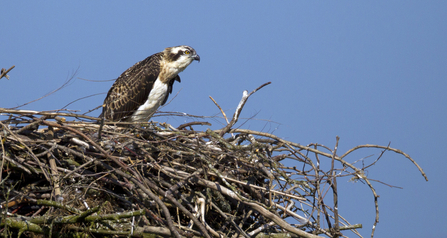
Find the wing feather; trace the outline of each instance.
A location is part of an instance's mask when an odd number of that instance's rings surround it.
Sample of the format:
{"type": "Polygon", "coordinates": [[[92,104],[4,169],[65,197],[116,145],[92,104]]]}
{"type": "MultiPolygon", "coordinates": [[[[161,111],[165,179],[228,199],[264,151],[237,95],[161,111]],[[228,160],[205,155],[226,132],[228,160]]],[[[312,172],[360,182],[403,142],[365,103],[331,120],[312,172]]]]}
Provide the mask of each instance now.
{"type": "MultiPolygon", "coordinates": [[[[160,72],[160,62],[164,53],[162,52],[150,56],[142,61],[139,62],[134,65],[121,74],[112,86],[107,95],[104,101],[103,115],[105,119],[116,121],[125,119],[132,115],[135,110],[146,101],[156,79],[157,79],[160,72]]],[[[172,84],[171,82],[170,87],[172,92],[172,84]]]]}
{"type": "Polygon", "coordinates": [[[166,103],[169,96],[169,94],[171,94],[172,93],[173,85],[175,81],[181,82],[180,78],[181,77],[177,75],[177,76],[168,82],[168,95],[167,93],[161,105],[164,105],[166,103]]]}

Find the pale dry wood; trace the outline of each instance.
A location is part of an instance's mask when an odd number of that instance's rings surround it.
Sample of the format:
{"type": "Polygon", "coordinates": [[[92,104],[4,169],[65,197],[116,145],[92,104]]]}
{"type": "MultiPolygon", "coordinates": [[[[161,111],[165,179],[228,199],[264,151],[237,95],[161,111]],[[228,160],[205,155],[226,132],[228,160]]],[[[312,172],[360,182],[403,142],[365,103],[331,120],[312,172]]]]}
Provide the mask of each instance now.
{"type": "Polygon", "coordinates": [[[9,81],[9,76],[7,74],[16,66],[14,65],[7,70],[3,68],[1,70],[0,79],[4,77],[6,77],[9,81]]]}

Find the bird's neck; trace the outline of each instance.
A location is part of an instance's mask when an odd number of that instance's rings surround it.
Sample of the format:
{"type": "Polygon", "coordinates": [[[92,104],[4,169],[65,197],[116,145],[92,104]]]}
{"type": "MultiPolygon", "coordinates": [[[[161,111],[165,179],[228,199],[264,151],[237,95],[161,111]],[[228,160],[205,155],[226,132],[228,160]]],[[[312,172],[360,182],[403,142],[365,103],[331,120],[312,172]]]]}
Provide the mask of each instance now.
{"type": "Polygon", "coordinates": [[[173,62],[162,62],[161,67],[161,71],[159,77],[159,78],[162,82],[166,83],[173,79],[175,77],[187,67],[191,62],[182,62],[180,63],[176,61],[171,61],[173,62]]]}

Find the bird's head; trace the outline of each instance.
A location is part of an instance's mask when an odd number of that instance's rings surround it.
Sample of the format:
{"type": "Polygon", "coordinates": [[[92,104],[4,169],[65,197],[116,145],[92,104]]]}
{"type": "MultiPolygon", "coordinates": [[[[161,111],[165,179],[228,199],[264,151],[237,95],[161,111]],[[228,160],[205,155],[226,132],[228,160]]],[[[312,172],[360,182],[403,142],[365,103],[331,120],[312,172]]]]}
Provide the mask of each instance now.
{"type": "Polygon", "coordinates": [[[192,47],[184,45],[179,46],[171,47],[165,49],[163,52],[164,52],[164,56],[166,60],[170,63],[174,63],[176,66],[182,70],[186,68],[189,64],[191,64],[193,60],[196,60],[200,62],[200,57],[192,47]]]}

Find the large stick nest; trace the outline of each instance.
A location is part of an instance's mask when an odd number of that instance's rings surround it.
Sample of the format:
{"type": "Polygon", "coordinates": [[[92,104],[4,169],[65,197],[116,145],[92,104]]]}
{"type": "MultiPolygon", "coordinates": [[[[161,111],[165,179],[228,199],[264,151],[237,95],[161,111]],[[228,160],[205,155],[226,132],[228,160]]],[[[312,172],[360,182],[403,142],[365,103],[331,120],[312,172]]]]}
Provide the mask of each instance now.
{"type": "Polygon", "coordinates": [[[345,161],[344,157],[355,150],[371,147],[402,154],[414,163],[425,177],[421,168],[406,154],[389,146],[365,145],[356,147],[340,156],[337,150],[314,144],[305,146],[281,139],[274,135],[262,132],[233,128],[245,103],[250,95],[246,91],[232,119],[225,128],[218,130],[197,131],[192,128],[205,122],[192,123],[175,128],[165,123],[152,123],[144,125],[127,125],[107,123],[100,130],[100,124],[93,118],[76,114],[0,109],[0,113],[9,117],[0,122],[1,159],[0,192],[2,234],[50,237],[141,237],[146,236],[205,237],[261,237],[265,234],[298,237],[316,237],[320,234],[330,237],[340,236],[343,230],[349,229],[360,236],[356,230],[361,224],[352,225],[338,213],[337,176],[352,176],[352,180],[364,182],[369,186],[375,199],[376,224],[378,220],[378,196],[362,169],[345,161]]]}

